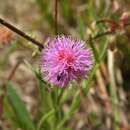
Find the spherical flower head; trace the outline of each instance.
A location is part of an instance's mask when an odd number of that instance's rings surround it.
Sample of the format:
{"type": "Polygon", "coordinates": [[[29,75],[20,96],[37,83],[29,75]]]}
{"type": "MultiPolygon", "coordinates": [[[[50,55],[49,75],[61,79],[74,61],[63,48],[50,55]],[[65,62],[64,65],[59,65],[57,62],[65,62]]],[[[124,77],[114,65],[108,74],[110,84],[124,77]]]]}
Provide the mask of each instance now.
{"type": "Polygon", "coordinates": [[[86,48],[85,46],[85,42],[80,40],[74,39],[71,37],[63,36],[59,36],[55,38],[49,38],[48,42],[48,46],[44,49],[43,48],[41,59],[41,70],[43,74],[44,80],[49,82],[57,86],[62,88],[68,86],[69,82],[73,80],[79,81],[77,80],[81,79],[86,79],[88,76],[90,70],[92,69],[93,65],[93,57],[92,52],[91,50],[86,48]]]}

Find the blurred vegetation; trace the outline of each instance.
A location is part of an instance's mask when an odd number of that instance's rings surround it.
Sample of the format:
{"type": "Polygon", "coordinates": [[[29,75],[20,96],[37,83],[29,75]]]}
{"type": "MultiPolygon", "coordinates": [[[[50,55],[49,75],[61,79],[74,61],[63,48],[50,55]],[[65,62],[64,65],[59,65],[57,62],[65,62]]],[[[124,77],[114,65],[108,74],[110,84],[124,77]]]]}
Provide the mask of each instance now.
{"type": "MultiPolygon", "coordinates": [[[[94,55],[95,64],[87,80],[84,80],[81,84],[77,84],[73,81],[67,89],[58,89],[42,80],[42,75],[39,69],[39,63],[40,53],[37,47],[0,25],[0,129],[3,130],[87,130],[130,130],[130,42],[130,0],[58,0],[58,34],[70,35],[74,37],[82,39],[86,41],[87,46],[91,47],[94,55]]],[[[46,37],[55,35],[55,0],[0,0],[0,16],[8,21],[42,43],[42,44],[46,46],[46,37]]]]}

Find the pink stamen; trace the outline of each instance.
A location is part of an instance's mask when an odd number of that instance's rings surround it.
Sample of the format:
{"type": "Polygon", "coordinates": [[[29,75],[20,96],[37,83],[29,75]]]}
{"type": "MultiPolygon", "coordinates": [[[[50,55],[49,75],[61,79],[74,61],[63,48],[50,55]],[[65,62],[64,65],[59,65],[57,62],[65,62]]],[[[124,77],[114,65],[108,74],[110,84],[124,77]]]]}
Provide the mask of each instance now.
{"type": "Polygon", "coordinates": [[[69,53],[65,50],[63,50],[59,52],[58,57],[58,61],[61,62],[65,62],[65,60],[68,65],[69,65],[73,63],[74,63],[75,59],[73,55],[69,53]]]}

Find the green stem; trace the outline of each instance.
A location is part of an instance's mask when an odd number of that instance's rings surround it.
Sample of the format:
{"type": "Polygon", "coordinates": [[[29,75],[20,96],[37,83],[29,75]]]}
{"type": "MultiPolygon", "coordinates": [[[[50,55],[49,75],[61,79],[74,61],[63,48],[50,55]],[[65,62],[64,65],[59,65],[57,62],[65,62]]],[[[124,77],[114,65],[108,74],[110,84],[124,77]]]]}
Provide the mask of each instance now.
{"type": "Polygon", "coordinates": [[[55,110],[53,109],[45,115],[44,114],[38,124],[37,130],[40,130],[41,126],[43,125],[44,121],[47,121],[45,120],[51,116],[51,115],[55,113],[55,110]]]}
{"type": "Polygon", "coordinates": [[[56,87],[55,96],[54,106],[55,110],[55,125],[56,127],[59,121],[60,116],[60,112],[59,105],[60,107],[59,103],[59,99],[58,96],[59,98],[58,94],[59,96],[58,89],[59,91],[58,87],[56,87]]]}
{"type": "Polygon", "coordinates": [[[68,115],[64,117],[62,121],[58,124],[57,130],[61,130],[62,126],[67,122],[70,117],[68,115]]]}
{"type": "Polygon", "coordinates": [[[91,83],[97,69],[99,68],[100,64],[104,57],[107,49],[108,43],[109,43],[107,39],[106,38],[106,43],[105,41],[104,46],[102,52],[100,54],[99,61],[97,64],[96,62],[91,72],[88,80],[87,81],[85,89],[84,87],[85,94],[86,96],[89,91],[91,87],[91,83]]]}

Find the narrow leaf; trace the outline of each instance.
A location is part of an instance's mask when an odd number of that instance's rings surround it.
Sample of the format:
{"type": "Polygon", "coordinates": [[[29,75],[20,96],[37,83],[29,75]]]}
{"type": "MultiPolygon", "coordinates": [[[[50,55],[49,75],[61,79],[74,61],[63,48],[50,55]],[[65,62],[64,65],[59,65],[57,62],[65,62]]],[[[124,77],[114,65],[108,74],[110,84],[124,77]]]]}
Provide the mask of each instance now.
{"type": "Polygon", "coordinates": [[[20,124],[19,124],[22,129],[27,130],[34,130],[34,126],[30,116],[26,109],[24,104],[20,98],[11,84],[12,83],[8,83],[7,86],[7,90],[8,98],[11,104],[11,106],[16,115],[17,119],[19,120],[20,124]]]}

